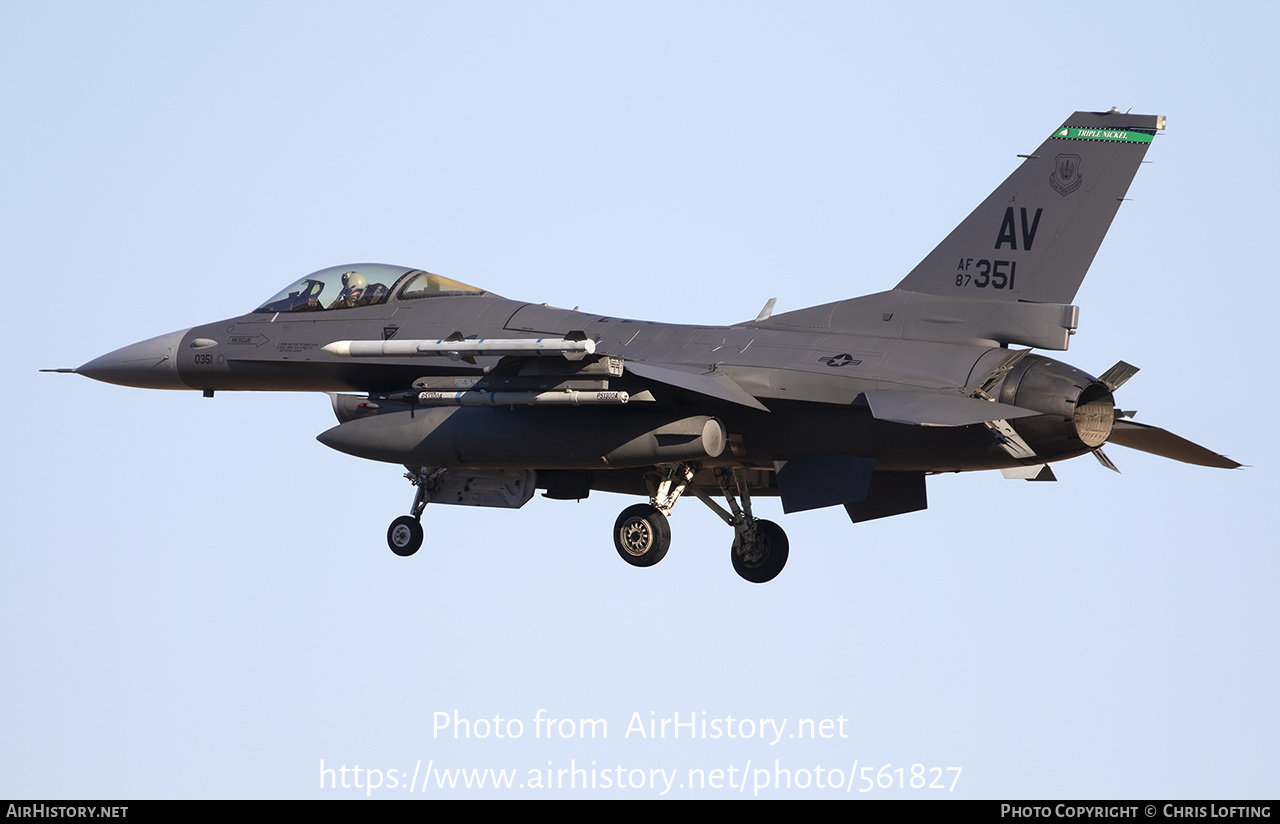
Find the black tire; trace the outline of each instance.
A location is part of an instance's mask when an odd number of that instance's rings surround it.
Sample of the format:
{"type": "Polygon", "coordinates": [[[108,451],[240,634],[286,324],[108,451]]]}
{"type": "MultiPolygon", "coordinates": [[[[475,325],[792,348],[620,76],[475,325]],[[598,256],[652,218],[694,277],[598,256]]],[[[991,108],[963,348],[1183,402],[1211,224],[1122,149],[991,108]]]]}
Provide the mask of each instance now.
{"type": "Polygon", "coordinates": [[[772,580],[781,572],[787,561],[789,554],[789,542],[785,533],[776,523],[766,520],[757,520],[756,525],[756,546],[740,556],[736,540],[731,550],[731,557],[733,568],[738,575],[751,583],[764,583],[772,580]]]}
{"type": "Polygon", "coordinates": [[[657,564],[666,554],[670,546],[671,534],[670,526],[666,516],[654,506],[647,504],[638,504],[624,509],[615,522],[613,533],[615,548],[622,559],[633,566],[648,567],[657,564]]]}
{"type": "Polygon", "coordinates": [[[416,553],[422,544],[424,535],[422,527],[418,520],[411,516],[400,516],[391,523],[387,535],[387,542],[392,551],[398,556],[407,557],[416,553]]]}

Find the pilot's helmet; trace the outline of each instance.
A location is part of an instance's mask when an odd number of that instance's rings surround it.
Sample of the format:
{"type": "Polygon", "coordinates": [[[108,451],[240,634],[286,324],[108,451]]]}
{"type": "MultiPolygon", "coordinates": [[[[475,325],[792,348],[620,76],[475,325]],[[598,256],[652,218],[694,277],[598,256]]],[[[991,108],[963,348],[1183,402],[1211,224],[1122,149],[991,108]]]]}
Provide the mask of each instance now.
{"type": "Polygon", "coordinates": [[[356,271],[351,271],[342,276],[345,292],[352,294],[358,294],[364,290],[367,286],[367,281],[365,277],[356,271]]]}

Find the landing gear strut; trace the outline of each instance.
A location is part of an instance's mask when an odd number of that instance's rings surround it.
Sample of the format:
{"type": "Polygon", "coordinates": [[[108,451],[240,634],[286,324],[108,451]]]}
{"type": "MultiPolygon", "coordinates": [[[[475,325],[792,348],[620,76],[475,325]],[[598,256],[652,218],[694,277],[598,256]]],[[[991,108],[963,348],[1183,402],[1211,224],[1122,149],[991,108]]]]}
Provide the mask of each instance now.
{"type": "Polygon", "coordinates": [[[737,468],[731,470],[715,469],[715,478],[729,507],[728,512],[703,492],[695,490],[695,494],[736,531],[731,548],[731,561],[734,569],[742,578],[753,583],[765,583],[776,577],[785,566],[789,553],[789,543],[784,531],[776,523],[754,517],[751,510],[750,491],[745,469],[737,468]],[[735,487],[741,506],[734,498],[735,487]]]}
{"type": "Polygon", "coordinates": [[[668,517],[676,502],[694,476],[696,468],[688,464],[673,464],[660,467],[661,474],[650,478],[651,503],[634,505],[622,511],[615,523],[613,532],[615,548],[622,559],[633,566],[646,567],[656,564],[665,556],[670,545],[671,533],[668,517]]]}
{"type": "Polygon", "coordinates": [[[414,502],[411,508],[411,514],[396,518],[390,525],[387,535],[388,545],[395,554],[404,557],[412,556],[422,545],[424,534],[420,519],[427,502],[430,482],[443,473],[444,470],[433,470],[422,467],[407,467],[410,471],[404,475],[416,489],[414,502]]]}

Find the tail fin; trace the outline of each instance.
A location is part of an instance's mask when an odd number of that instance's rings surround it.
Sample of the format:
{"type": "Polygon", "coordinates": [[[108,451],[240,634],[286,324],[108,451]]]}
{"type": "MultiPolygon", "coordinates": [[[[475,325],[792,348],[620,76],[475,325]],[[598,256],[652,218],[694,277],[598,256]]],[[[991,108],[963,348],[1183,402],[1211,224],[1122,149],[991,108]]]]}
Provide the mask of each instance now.
{"type": "Polygon", "coordinates": [[[952,297],[1067,304],[1071,303],[1157,130],[1165,128],[1164,116],[1124,114],[1114,110],[1103,113],[1076,112],[1064,123],[915,268],[896,286],[899,290],[952,297]]]}

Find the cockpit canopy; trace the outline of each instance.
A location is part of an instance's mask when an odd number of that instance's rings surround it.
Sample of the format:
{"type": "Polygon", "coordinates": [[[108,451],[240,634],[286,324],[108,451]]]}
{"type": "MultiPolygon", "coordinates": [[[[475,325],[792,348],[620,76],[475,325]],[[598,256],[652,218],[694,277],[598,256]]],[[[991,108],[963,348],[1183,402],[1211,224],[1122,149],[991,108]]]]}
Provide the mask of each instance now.
{"type": "Polygon", "coordinates": [[[294,282],[255,310],[260,313],[273,313],[323,311],[381,304],[393,300],[410,300],[434,296],[484,294],[484,290],[447,278],[420,270],[383,264],[355,264],[327,268],[308,275],[294,282]]]}

